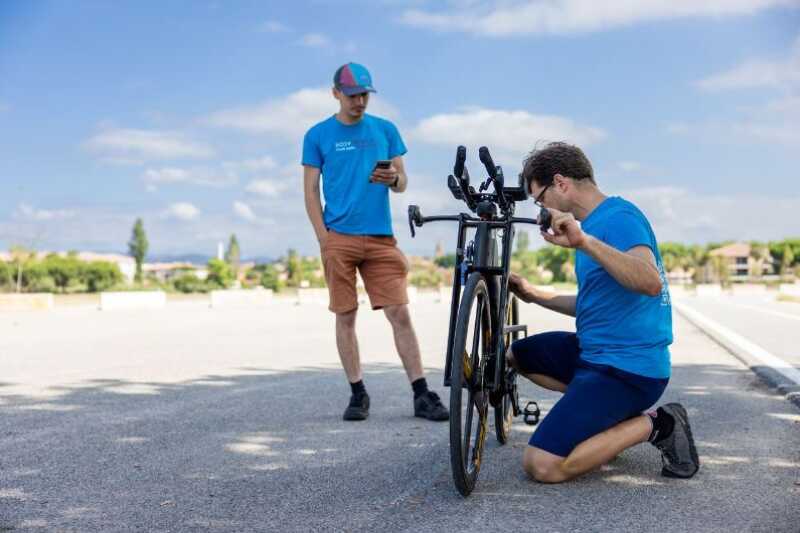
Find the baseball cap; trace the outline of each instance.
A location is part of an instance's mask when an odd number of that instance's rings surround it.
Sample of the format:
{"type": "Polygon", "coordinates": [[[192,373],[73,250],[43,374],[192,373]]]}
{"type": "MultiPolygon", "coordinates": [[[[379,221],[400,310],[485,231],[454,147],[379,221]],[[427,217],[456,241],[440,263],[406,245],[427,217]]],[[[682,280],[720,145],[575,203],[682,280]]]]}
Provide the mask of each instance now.
{"type": "Polygon", "coordinates": [[[348,96],[368,92],[376,92],[373,86],[371,77],[367,69],[363,66],[359,64],[350,62],[338,68],[333,79],[335,87],[348,96]]]}

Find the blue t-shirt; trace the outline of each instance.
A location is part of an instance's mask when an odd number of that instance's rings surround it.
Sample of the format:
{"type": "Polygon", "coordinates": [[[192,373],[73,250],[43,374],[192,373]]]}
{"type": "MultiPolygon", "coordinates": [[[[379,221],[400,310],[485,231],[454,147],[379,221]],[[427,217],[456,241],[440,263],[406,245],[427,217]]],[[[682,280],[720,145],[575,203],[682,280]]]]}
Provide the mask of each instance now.
{"type": "Polygon", "coordinates": [[[619,197],[608,197],[580,223],[584,232],[623,252],[640,245],[649,247],[654,254],[662,283],[662,293],[657,296],[649,296],[629,290],[621,285],[598,263],[587,254],[579,250],[576,253],[576,272],[578,283],[576,307],[576,325],[581,351],[581,358],[591,363],[608,365],[632,373],[653,378],[666,378],[670,376],[670,355],[668,347],[672,342],[672,318],[670,294],[655,236],[646,218],[635,205],[619,197]]]}
{"type": "Polygon", "coordinates": [[[385,160],[404,155],[407,150],[397,129],[390,121],[366,114],[357,124],[345,125],[333,116],[313,126],[304,136],[302,164],[321,168],[325,206],[323,216],[326,227],[343,234],[366,235],[393,235],[392,229],[388,187],[384,184],[370,183],[369,178],[378,160],[385,160]]]}

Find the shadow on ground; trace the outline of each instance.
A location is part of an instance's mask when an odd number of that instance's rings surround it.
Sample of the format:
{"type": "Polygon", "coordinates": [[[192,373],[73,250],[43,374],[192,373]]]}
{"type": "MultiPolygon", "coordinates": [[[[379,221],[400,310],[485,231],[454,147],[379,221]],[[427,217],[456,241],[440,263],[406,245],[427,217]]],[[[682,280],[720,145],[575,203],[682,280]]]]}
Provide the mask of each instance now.
{"type": "MultiPolygon", "coordinates": [[[[366,422],[346,423],[340,420],[349,392],[340,369],[308,367],[285,372],[249,366],[233,377],[212,375],[175,385],[114,380],[93,380],[55,389],[46,400],[2,393],[9,383],[0,383],[0,531],[31,528],[89,531],[261,530],[265,531],[350,530],[481,531],[506,528],[551,531],[798,531],[800,527],[800,412],[741,368],[721,365],[676,366],[664,401],[681,401],[688,407],[703,464],[700,474],[690,481],[660,478],[660,457],[649,445],[636,446],[599,471],[566,485],[546,486],[529,482],[519,466],[531,429],[517,421],[509,445],[500,447],[491,435],[477,489],[469,499],[460,498],[452,485],[448,451],[448,425],[413,418],[410,388],[399,365],[366,365],[364,378],[372,398],[371,416],[366,422]]],[[[558,397],[525,384],[521,393],[548,408],[558,397]]],[[[429,370],[429,382],[441,391],[441,374],[429,370]]]]}

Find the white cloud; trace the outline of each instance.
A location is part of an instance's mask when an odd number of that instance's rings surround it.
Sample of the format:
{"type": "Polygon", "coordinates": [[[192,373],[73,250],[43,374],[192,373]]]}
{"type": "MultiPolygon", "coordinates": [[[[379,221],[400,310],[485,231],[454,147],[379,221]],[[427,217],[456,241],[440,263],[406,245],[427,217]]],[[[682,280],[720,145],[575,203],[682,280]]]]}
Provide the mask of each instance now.
{"type": "Polygon", "coordinates": [[[259,26],[259,30],[263,32],[270,33],[284,33],[289,32],[292,30],[287,26],[279,21],[273,20],[268,20],[259,26]]]}
{"type": "Polygon", "coordinates": [[[621,161],[617,164],[621,170],[625,172],[634,172],[638,171],[642,169],[642,165],[638,162],[634,161],[621,161]]]}
{"type": "Polygon", "coordinates": [[[621,191],[621,195],[634,203],[645,213],[654,229],[659,241],[675,241],[697,243],[726,240],[766,240],[786,238],[796,234],[796,215],[800,201],[800,197],[744,194],[701,194],[684,188],[674,187],[656,187],[621,191]],[[752,217],[757,214],[757,223],[752,217]]]}
{"type": "Polygon", "coordinates": [[[588,0],[536,0],[518,1],[497,0],[474,2],[455,2],[450,9],[435,12],[416,9],[404,11],[400,22],[413,26],[440,31],[456,31],[491,36],[535,35],[542,34],[575,34],[599,31],[653,21],[689,18],[749,15],[774,6],[796,6],[796,0],[611,0],[604,1],[588,0]]]}
{"type": "Polygon", "coordinates": [[[747,61],[727,71],[715,74],[696,82],[696,86],[706,91],[719,91],[737,89],[796,87],[800,84],[800,37],[794,43],[788,58],[777,60],[769,60],[759,59],[747,61]]]}
{"type": "Polygon", "coordinates": [[[550,115],[536,115],[520,110],[512,111],[476,108],[471,108],[455,113],[434,115],[421,121],[412,131],[410,137],[430,144],[453,146],[460,144],[471,146],[486,145],[494,152],[505,154],[518,158],[530,151],[538,141],[567,141],[582,146],[587,146],[605,139],[607,135],[602,129],[578,124],[571,119],[550,115]]]}
{"type": "Polygon", "coordinates": [[[244,219],[252,222],[257,220],[257,218],[250,206],[244,203],[236,200],[233,204],[233,210],[236,215],[244,219]]]}
{"type": "Polygon", "coordinates": [[[124,129],[108,129],[94,136],[84,143],[85,147],[91,151],[112,160],[131,162],[138,162],[150,160],[208,158],[214,155],[213,149],[205,145],[185,139],[183,135],[175,132],[148,130],[124,129]]]}
{"type": "Polygon", "coordinates": [[[330,40],[326,35],[318,33],[309,33],[302,36],[299,43],[304,46],[314,48],[323,48],[331,46],[333,44],[330,40]]]}
{"type": "Polygon", "coordinates": [[[186,221],[193,220],[200,214],[200,210],[192,204],[187,202],[178,202],[170,205],[166,210],[162,212],[162,218],[171,218],[186,221]]]}
{"type": "MultiPolygon", "coordinates": [[[[306,88],[295,92],[283,98],[270,100],[259,104],[221,110],[204,119],[208,123],[215,126],[242,130],[253,133],[269,133],[276,134],[295,142],[313,125],[329,117],[338,111],[339,107],[329,88],[306,88]]],[[[392,119],[397,114],[396,110],[378,97],[371,95],[368,111],[373,114],[392,119]]]]}
{"type": "Polygon", "coordinates": [[[238,182],[238,178],[231,170],[219,171],[215,171],[205,168],[189,168],[166,167],[158,169],[150,168],[143,173],[142,178],[150,187],[159,184],[182,183],[214,187],[224,187],[232,185],[238,182]]]}
{"type": "Polygon", "coordinates": [[[275,180],[263,179],[251,181],[246,187],[246,191],[265,197],[277,197],[280,193],[288,188],[288,184],[284,182],[280,182],[275,180]]]}
{"type": "Polygon", "coordinates": [[[46,221],[70,218],[75,217],[77,213],[75,210],[63,209],[50,210],[44,209],[39,209],[25,203],[22,203],[18,205],[14,215],[18,218],[34,221],[46,221]]]}
{"type": "Polygon", "coordinates": [[[740,108],[740,116],[732,119],[702,121],[695,123],[674,123],[667,126],[667,131],[674,134],[689,135],[705,139],[726,142],[741,142],[779,144],[795,148],[800,146],[800,129],[796,125],[800,118],[800,99],[797,95],[800,90],[800,36],[793,43],[787,58],[779,60],[754,60],[748,61],[728,71],[713,75],[694,83],[698,88],[710,92],[739,89],[777,89],[782,94],[760,105],[740,108]]]}
{"type": "Polygon", "coordinates": [[[258,158],[253,158],[240,161],[223,163],[223,166],[230,169],[240,169],[250,171],[258,171],[271,170],[276,169],[278,165],[274,158],[268,155],[258,158]]]}

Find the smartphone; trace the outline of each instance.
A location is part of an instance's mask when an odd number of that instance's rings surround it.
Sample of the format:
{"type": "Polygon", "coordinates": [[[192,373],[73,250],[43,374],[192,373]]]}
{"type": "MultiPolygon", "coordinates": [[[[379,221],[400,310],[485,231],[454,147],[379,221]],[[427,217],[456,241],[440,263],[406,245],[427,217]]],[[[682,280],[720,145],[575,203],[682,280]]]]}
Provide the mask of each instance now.
{"type": "Polygon", "coordinates": [[[391,167],[392,161],[390,160],[378,160],[376,163],[375,167],[378,168],[383,169],[387,169],[391,167]]]}

